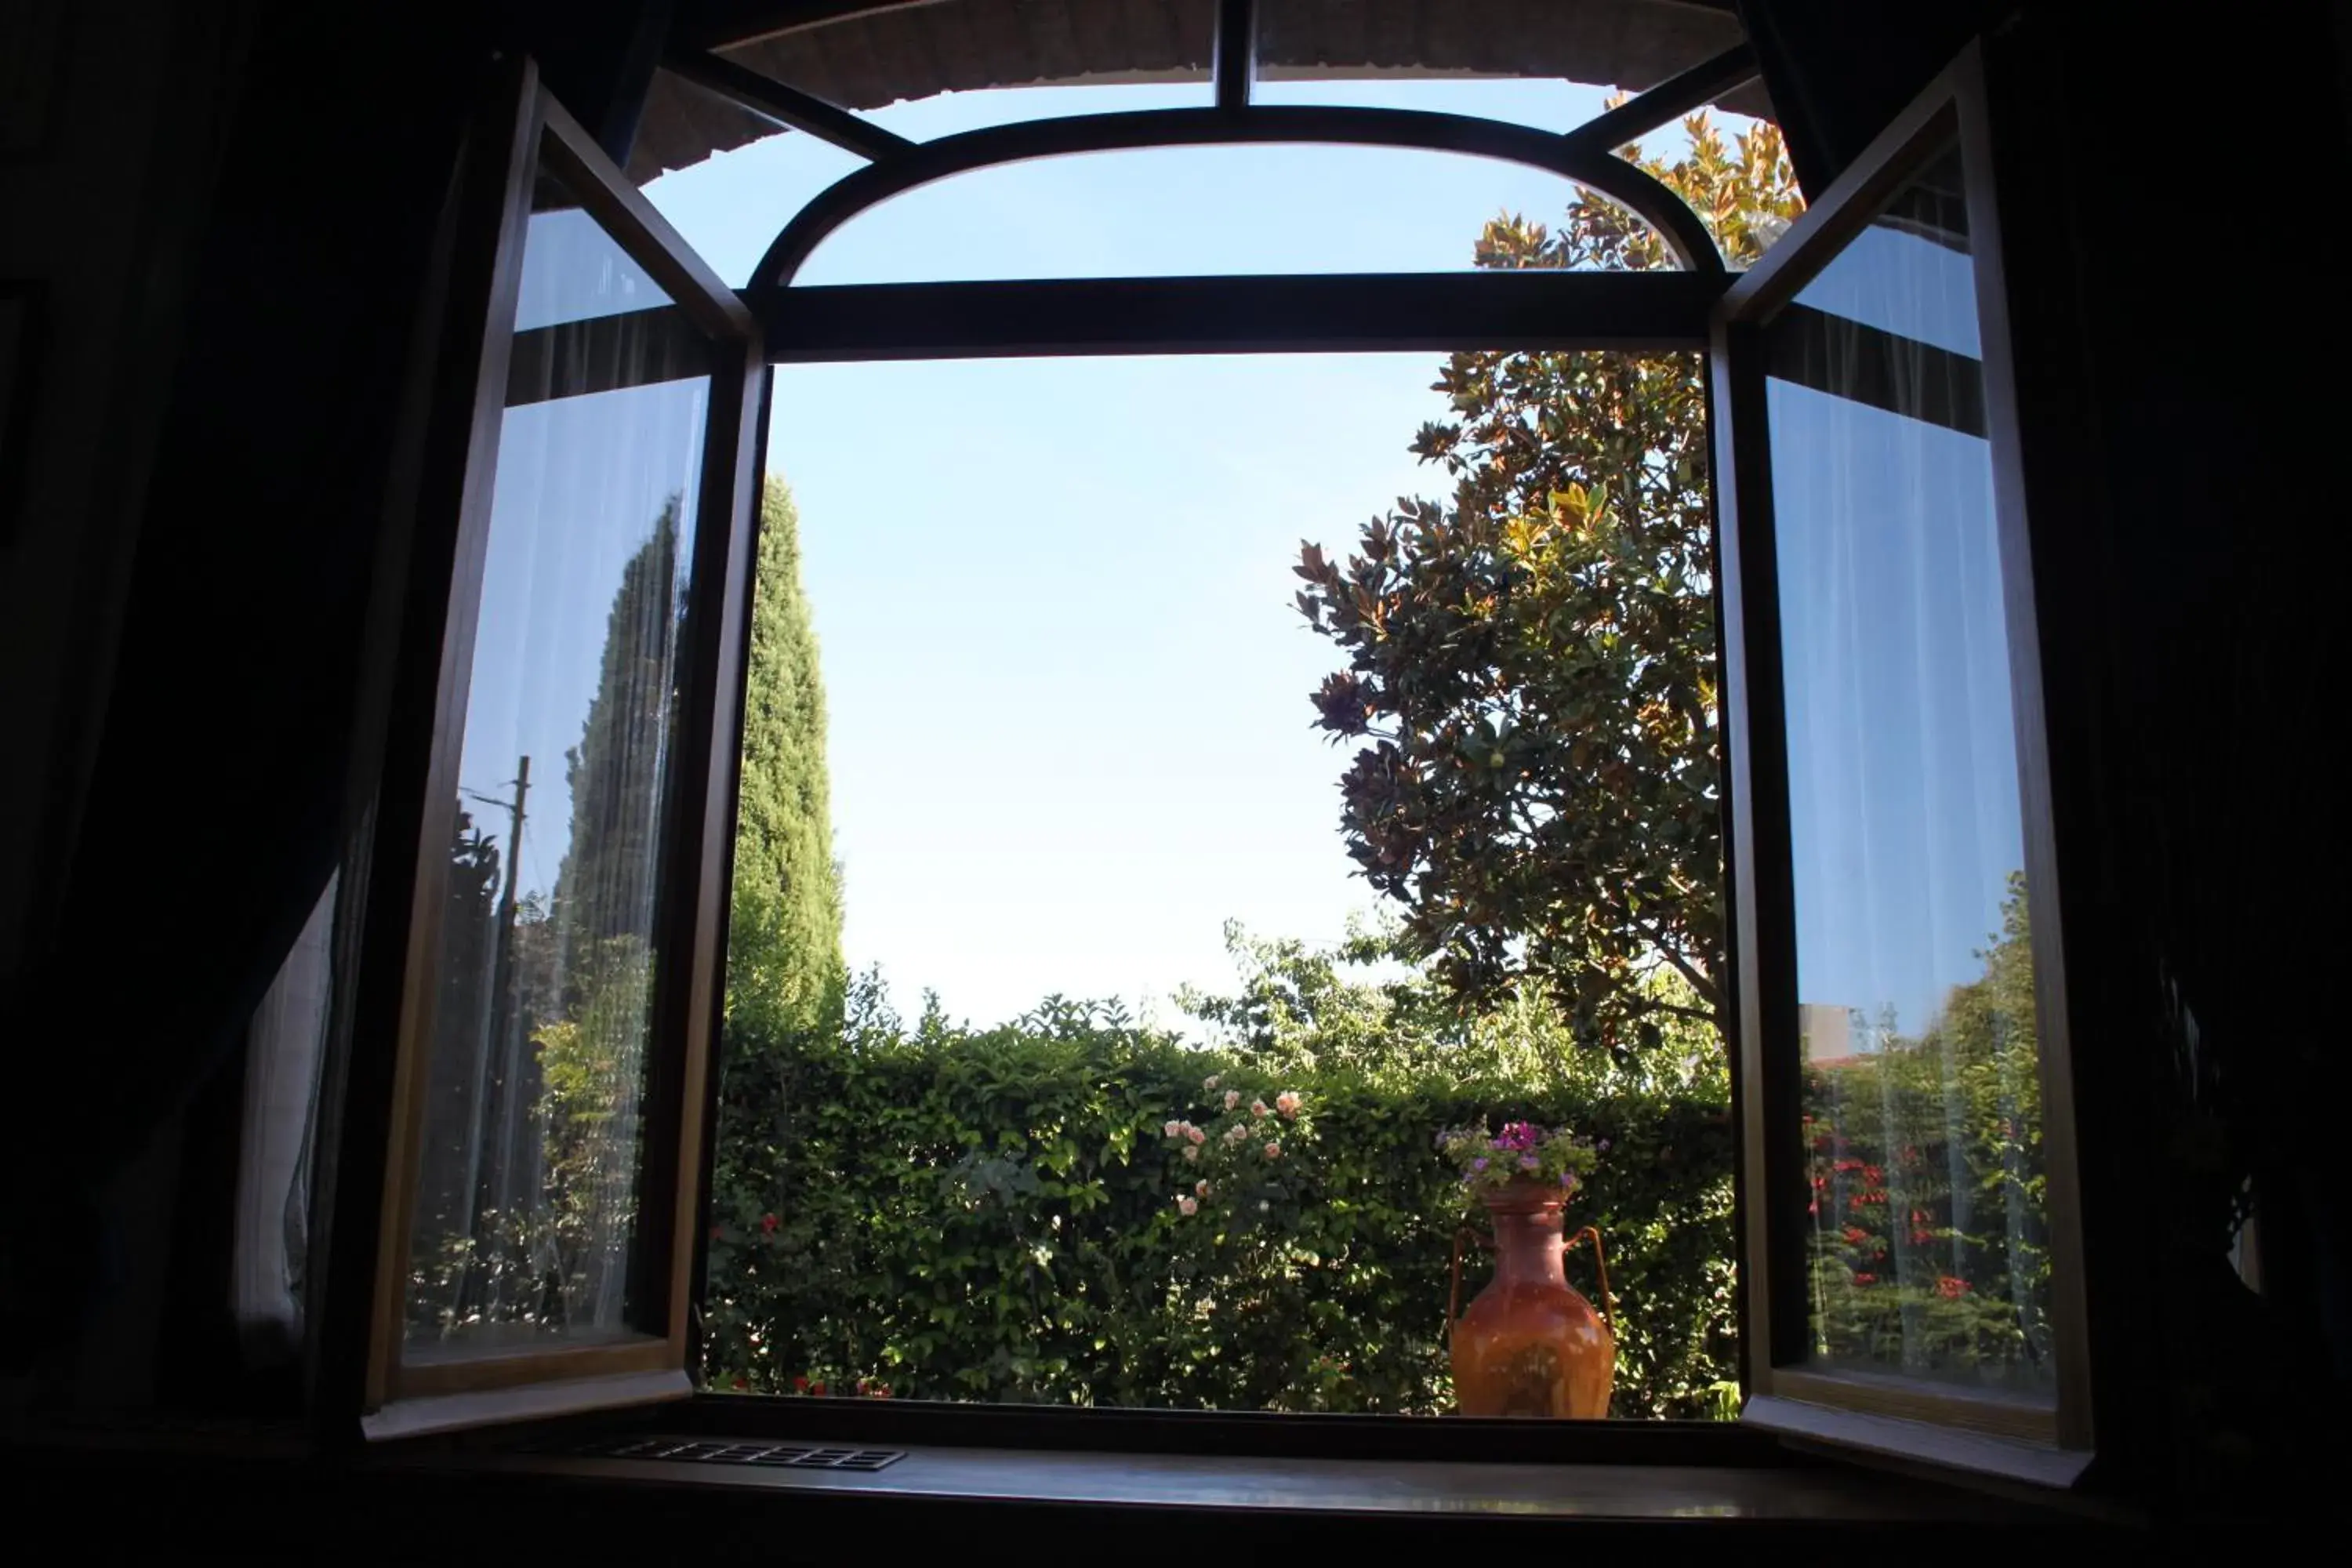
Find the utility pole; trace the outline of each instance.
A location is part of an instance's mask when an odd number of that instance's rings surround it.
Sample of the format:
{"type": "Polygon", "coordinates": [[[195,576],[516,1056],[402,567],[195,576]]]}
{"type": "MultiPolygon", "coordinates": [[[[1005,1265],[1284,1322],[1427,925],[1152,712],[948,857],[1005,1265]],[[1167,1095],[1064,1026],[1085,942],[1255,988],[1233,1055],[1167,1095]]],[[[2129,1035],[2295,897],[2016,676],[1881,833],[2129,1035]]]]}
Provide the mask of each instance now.
{"type": "Polygon", "coordinates": [[[522,838],[531,759],[526,754],[520,757],[510,816],[510,840],[513,855],[498,916],[498,935],[493,973],[492,1011],[501,1086],[499,1107],[499,1134],[497,1148],[498,1163],[493,1178],[499,1206],[509,1206],[515,1185],[516,1132],[520,1117],[515,1100],[522,1086],[515,1033],[519,1023],[515,947],[522,838]]]}
{"type": "MultiPolygon", "coordinates": [[[[472,1096],[467,1103],[467,1177],[463,1190],[466,1216],[465,1235],[472,1237],[484,1205],[483,1179],[484,1123],[493,1110],[488,1102],[491,1057],[507,1055],[513,1012],[510,997],[514,923],[518,908],[521,840],[529,784],[530,757],[520,756],[511,801],[476,795],[476,798],[509,807],[509,835],[506,843],[505,879],[496,921],[488,1002],[478,1037],[472,1096]]],[[[500,1136],[500,1166],[505,1163],[507,1138],[500,1136]]],[[[511,1119],[503,1103],[499,1108],[501,1123],[511,1119]]]]}

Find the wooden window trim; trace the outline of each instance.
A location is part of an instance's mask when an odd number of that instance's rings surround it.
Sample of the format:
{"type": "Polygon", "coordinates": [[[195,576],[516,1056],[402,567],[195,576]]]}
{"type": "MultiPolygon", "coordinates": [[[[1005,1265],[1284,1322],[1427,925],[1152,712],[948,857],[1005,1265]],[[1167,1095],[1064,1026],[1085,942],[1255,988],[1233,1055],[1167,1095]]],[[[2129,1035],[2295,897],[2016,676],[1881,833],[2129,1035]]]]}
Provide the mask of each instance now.
{"type": "Polygon", "coordinates": [[[2065,972],[2025,491],[1982,47],[1972,43],[1857,159],[1764,259],[1726,290],[1711,343],[1719,535],[1723,554],[1727,758],[1737,1011],[1734,1068],[1741,1121],[1741,1223],[1747,1402],[1742,1419],[1795,1437],[2062,1488],[2079,1482],[2095,1451],[2065,972]],[[2053,1273],[2051,1311],[2056,1363],[2055,1396],[2046,1403],[1984,1395],[1898,1377],[1821,1371],[1802,1365],[1805,1316],[1801,1230],[1775,1219],[1802,1211],[1804,1173],[1788,1147],[1799,1117],[1792,889],[1785,857],[1759,847],[1787,843],[1789,810],[1762,330],[1921,167],[1958,146],[1970,231],[2010,661],[2034,961],[2053,1273]]]}
{"type": "Polygon", "coordinates": [[[376,1437],[690,1394],[692,1296],[720,978],[738,737],[729,721],[740,707],[759,416],[768,375],[761,334],[753,315],[637,192],[604,175],[593,140],[518,60],[476,128],[457,222],[489,259],[488,293],[451,310],[446,342],[472,344],[467,417],[444,426],[442,463],[461,468],[446,594],[431,654],[436,666],[429,731],[405,737],[422,785],[417,837],[377,867],[389,880],[406,871],[403,930],[369,938],[374,950],[404,952],[395,1026],[360,1406],[362,1432],[376,1437]],[[403,1330],[411,1226],[431,1047],[441,900],[437,866],[450,832],[532,186],[541,169],[556,175],[593,220],[673,298],[674,308],[711,340],[713,357],[694,541],[697,602],[690,612],[677,800],[700,803],[667,823],[669,861],[684,879],[663,900],[646,1099],[643,1206],[637,1240],[653,1289],[651,1331],[601,1343],[533,1345],[404,1360],[403,1330]]]}
{"type": "MultiPolygon", "coordinates": [[[[362,1409],[372,1436],[406,1436],[495,1421],[539,1420],[691,1394],[693,1426],[805,1433],[820,1415],[827,1425],[856,1409],[846,1402],[753,1401],[693,1394],[688,1375],[695,1271],[698,1268],[737,727],[712,725],[709,756],[698,763],[693,984],[658,1003],[657,1029],[675,1024],[687,1043],[663,1091],[674,1107],[675,1145],[647,1157],[676,1174],[648,1186],[649,1216],[665,1237],[671,1268],[662,1332],[622,1344],[551,1348],[402,1367],[398,1360],[413,1150],[420,1130],[422,1037],[404,1007],[393,1070],[392,1131],[384,1171],[362,1409]]],[[[1784,1100],[1793,1124],[1793,1076],[1768,1072],[1760,1012],[1769,983],[1769,931],[1763,942],[1734,941],[1733,965],[1740,999],[1732,1070],[1741,1126],[1741,1268],[1749,1384],[1745,1428],[1676,1429],[1677,1450],[1719,1456],[1727,1464],[1756,1464],[1759,1439],[2021,1479],[2043,1488],[2074,1485],[2090,1458],[2079,1220],[2073,1174],[2071,1079],[2064,1067],[2063,969],[2043,948],[2056,941],[2055,919],[2036,922],[2037,962],[2048,976],[2040,995],[2056,1268],[2052,1316],[2060,1334],[2060,1394],[2054,1419],[2020,1412],[2015,1404],[1780,1365],[1774,1323],[1802,1327],[1784,1311],[1775,1319],[1768,1196],[1776,1179],[1759,1130],[1784,1100]]],[[[613,190],[593,174],[593,142],[519,65],[522,107],[504,141],[484,138],[469,178],[495,190],[495,212],[470,196],[477,228],[487,221],[496,233],[488,308],[476,314],[468,453],[495,452],[531,174],[541,156],[704,330],[730,345],[727,366],[713,377],[713,424],[736,421],[732,440],[706,445],[705,500],[723,492],[734,499],[724,527],[706,514],[698,548],[731,551],[721,616],[702,632],[720,671],[698,697],[739,712],[753,497],[767,380],[760,319],[766,300],[732,295],[634,189],[613,190]]],[[[1738,516],[1763,478],[1731,447],[1732,423],[1761,416],[1760,323],[1809,279],[1798,258],[1807,246],[1836,243],[1865,225],[1926,153],[1958,137],[1966,163],[2004,562],[2024,560],[2015,406],[1990,183],[1980,64],[1973,47],[1904,114],[1752,271],[1730,280],[1711,346],[1724,583],[1742,580],[1746,595],[1723,595],[1727,678],[1742,661],[1738,649],[1772,636],[1769,563],[1743,567],[1738,516]]],[[[1039,1419],[1071,1447],[1175,1453],[1243,1431],[1192,1412],[857,1411],[851,1425],[992,1447],[1038,1446],[1024,1436],[1039,1419]]],[[[441,720],[415,765],[427,783],[454,789],[454,736],[460,731],[490,468],[467,457],[440,662],[441,720]]],[[[1338,1458],[1458,1458],[1475,1425],[1366,1418],[1386,1431],[1327,1417],[1263,1416],[1281,1423],[1281,1452],[1338,1458]]],[[[1773,741],[1757,733],[1738,700],[1727,700],[1727,806],[1734,862],[1727,867],[1738,932],[1757,931],[1759,781],[1773,741]]],[[[1541,1438],[1522,1425],[1513,1436],[1551,1463],[1666,1463],[1648,1433],[1600,1426],[1541,1438]]],[[[407,870],[405,995],[422,984],[417,959],[438,916],[417,888],[415,866],[379,852],[378,874],[407,870]]],[[[2028,877],[2037,900],[2055,898],[2045,778],[2028,787],[2028,877]]],[[[2030,578],[2004,566],[2012,628],[2033,626],[2030,578]]],[[[2016,703],[2021,733],[2040,724],[2039,684],[2016,703]]],[[[1039,352],[1034,345],[949,344],[948,353],[1039,352]]],[[[2031,630],[2013,631],[2012,661],[2028,665],[2035,648],[2031,630]]],[[[1044,352],[1139,352],[1129,344],[1060,346],[1044,352]]],[[[443,385],[464,323],[444,335],[443,385]]],[[[2041,768],[2039,741],[2021,744],[2021,768],[2041,768]]],[[[1196,289],[1246,289],[1261,279],[1211,280],[1196,289]]],[[[446,841],[426,832],[416,838],[428,855],[446,841]]]]}

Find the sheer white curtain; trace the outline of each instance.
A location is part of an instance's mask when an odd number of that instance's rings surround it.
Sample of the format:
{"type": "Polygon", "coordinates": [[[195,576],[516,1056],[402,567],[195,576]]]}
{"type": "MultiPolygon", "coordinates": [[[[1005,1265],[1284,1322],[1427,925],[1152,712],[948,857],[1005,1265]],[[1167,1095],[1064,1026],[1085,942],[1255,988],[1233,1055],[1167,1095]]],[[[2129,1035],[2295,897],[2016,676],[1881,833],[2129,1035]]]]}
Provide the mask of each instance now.
{"type": "Polygon", "coordinates": [[[303,1328],[300,1281],[308,1238],[309,1159],[332,984],[332,935],[340,875],[332,876],[251,1020],[247,1045],[232,1276],[232,1309],[251,1363],[263,1365],[290,1359],[300,1343],[303,1328]]]}

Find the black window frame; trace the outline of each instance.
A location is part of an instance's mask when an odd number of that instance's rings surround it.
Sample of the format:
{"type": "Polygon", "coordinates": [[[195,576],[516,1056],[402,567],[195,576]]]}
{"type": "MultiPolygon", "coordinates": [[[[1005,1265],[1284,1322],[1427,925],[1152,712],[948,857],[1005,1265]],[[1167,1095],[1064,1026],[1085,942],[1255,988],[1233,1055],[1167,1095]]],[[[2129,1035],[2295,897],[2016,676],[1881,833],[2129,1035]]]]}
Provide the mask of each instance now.
{"type": "MultiPolygon", "coordinates": [[[[1090,132],[1110,146],[1314,141],[1430,146],[1535,163],[1578,179],[1617,147],[1755,75],[1745,48],[1685,74],[1606,116],[1607,141],[1571,132],[1568,150],[1529,157],[1525,128],[1401,111],[1251,109],[1246,66],[1221,55],[1217,109],[1161,111],[1167,142],[1154,140],[1131,114],[975,132],[945,153],[903,144],[856,117],[709,58],[670,56],[669,68],[771,117],[876,159],[788,226],[741,300],[754,320],[765,364],[746,381],[747,477],[764,471],[768,370],[772,364],[845,360],[1186,353],[1493,349],[1675,351],[1706,355],[1717,458],[1718,546],[1734,539],[1717,578],[1719,636],[1736,641],[1728,574],[1738,577],[1737,519],[1753,479],[1732,440],[1761,375],[1731,347],[1721,314],[1771,290],[1786,261],[1731,275],[1711,246],[1677,272],[1119,279],[831,287],[794,286],[790,273],[820,237],[871,203],[950,173],[1081,148],[1090,132]]],[[[1766,1331],[1745,1333],[1751,1407],[1742,1423],[1528,1423],[1209,1412],[1054,1409],[770,1398],[699,1391],[655,1413],[613,1416],[616,1390],[579,1383],[567,1397],[518,1382],[438,1425],[562,1417],[714,1435],[826,1436],[862,1442],[1168,1453],[1731,1467],[1811,1465],[1823,1446],[2066,1488],[2080,1479],[2090,1448],[2085,1402],[2077,1398],[2062,1433],[2063,1464],[1953,1436],[1928,1408],[1829,1407],[1787,1397],[1766,1331]]],[[[1759,929],[1753,915],[1732,921],[1733,1110],[1742,1138],[1737,1215],[1747,1311],[1769,1312],[1772,1234],[1755,1198],[1780,1178],[1755,1152],[1774,1073],[1748,1015],[1759,929]]],[[[1782,240],[1774,257],[1793,256],[1816,237],[1854,221],[1933,127],[1983,141],[1982,65],[1973,46],[1782,240]]],[[[1744,734],[1727,690],[1726,836],[1735,907],[1759,882],[1744,734]]],[[[702,1142],[696,1221],[685,1230],[697,1302],[706,1265],[709,1157],[719,1075],[706,1072],[694,1112],[702,1142]]],[[[2012,459],[2002,466],[2004,528],[2023,526],[2013,458],[2015,409],[1993,396],[1992,418],[2007,422],[2012,459]]],[[[714,769],[709,811],[723,814],[719,869],[731,858],[732,766],[714,769]]],[[[355,1362],[372,1335],[345,1304],[331,1361],[355,1362]]],[[[343,1166],[378,1180],[364,1110],[343,1166]]],[[[355,1101],[394,1086],[383,1060],[351,1078],[355,1101]]],[[[382,1381],[345,1377],[346,1409],[382,1402],[382,1381]]],[[[2052,1121],[2072,1123],[2062,1049],[2053,1084],[2052,1121]]],[[[1607,169],[1583,182],[1615,196],[1650,195],[1607,169]]],[[[1971,152],[1971,205],[1990,201],[1986,158],[1971,152]]],[[[695,1361],[690,1333],[682,1357],[664,1361],[664,1398],[695,1361]]],[[[2071,1318],[2073,1375],[2085,1365],[2081,1302],[2071,1318]]],[[[749,581],[730,590],[738,658],[749,581]]],[[[716,989],[698,999],[696,1029],[716,1030],[716,989]]],[[[2079,1258],[2080,1213],[2053,1214],[2079,1258]]],[[[1226,1],[1219,23],[1250,25],[1249,6],[1226,1]]],[[[1986,315],[1989,367],[2005,317],[1986,315]]],[[[469,255],[461,245],[449,275],[461,279],[469,255]]]]}
{"type": "Polygon", "coordinates": [[[1995,117],[1981,43],[1970,43],[1852,163],[1761,262],[1737,280],[1717,307],[1711,351],[1718,542],[1723,553],[1727,833],[1736,1004],[1735,1087],[1740,1093],[1744,1419],[1794,1437],[2064,1489],[2081,1482],[2097,1456],[2072,1038],[2095,1024],[2070,1009],[2067,955],[2086,945],[2067,929],[2044,690],[2045,637],[2039,606],[2000,195],[1994,181],[1995,117]],[[1800,1149],[1801,1048],[1798,1035],[1795,931],[1766,384],[1772,368],[1766,328],[1784,313],[1804,311],[1794,299],[1907,181],[1938,158],[1958,155],[1981,345],[1982,403],[1946,411],[1954,425],[1988,440],[2009,652],[2036,994],[2056,1366],[2052,1405],[2040,1411],[1918,1380],[1819,1371],[1804,1366],[1806,1181],[1800,1149]]]}

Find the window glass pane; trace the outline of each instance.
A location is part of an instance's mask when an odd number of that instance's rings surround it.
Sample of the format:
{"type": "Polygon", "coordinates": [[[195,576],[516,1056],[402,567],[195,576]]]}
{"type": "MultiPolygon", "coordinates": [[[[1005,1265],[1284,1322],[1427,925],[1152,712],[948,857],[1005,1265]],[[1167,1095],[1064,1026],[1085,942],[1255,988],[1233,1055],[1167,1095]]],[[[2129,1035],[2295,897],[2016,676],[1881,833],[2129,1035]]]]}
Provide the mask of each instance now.
{"type": "Polygon", "coordinates": [[[1786,686],[1809,1215],[1811,1355],[1823,1368],[1882,1372],[2042,1397],[2053,1383],[2034,989],[2002,586],[1965,220],[1954,153],[1924,174],[1772,324],[1769,403],[1786,686]]]}
{"type": "Polygon", "coordinates": [[[1640,219],[1550,173],[1501,161],[1412,150],[1313,145],[1246,145],[1143,149],[1089,153],[980,170],[910,192],[854,218],[813,253],[797,280],[811,284],[914,282],[988,279],[1470,270],[1482,266],[1481,234],[1498,215],[1526,214],[1531,222],[1564,229],[1566,210],[1581,202],[1608,214],[1616,244],[1543,250],[1532,237],[1513,248],[1516,263],[1614,269],[1632,265],[1674,267],[1673,256],[1640,219]]]}
{"type": "Polygon", "coordinates": [[[658,289],[591,219],[544,183],[524,250],[523,310],[499,445],[445,887],[424,1134],[413,1223],[406,1327],[410,1359],[556,1336],[569,1342],[614,1337],[639,1327],[635,1245],[650,1005],[657,964],[665,828],[675,752],[709,367],[658,289]]]}

